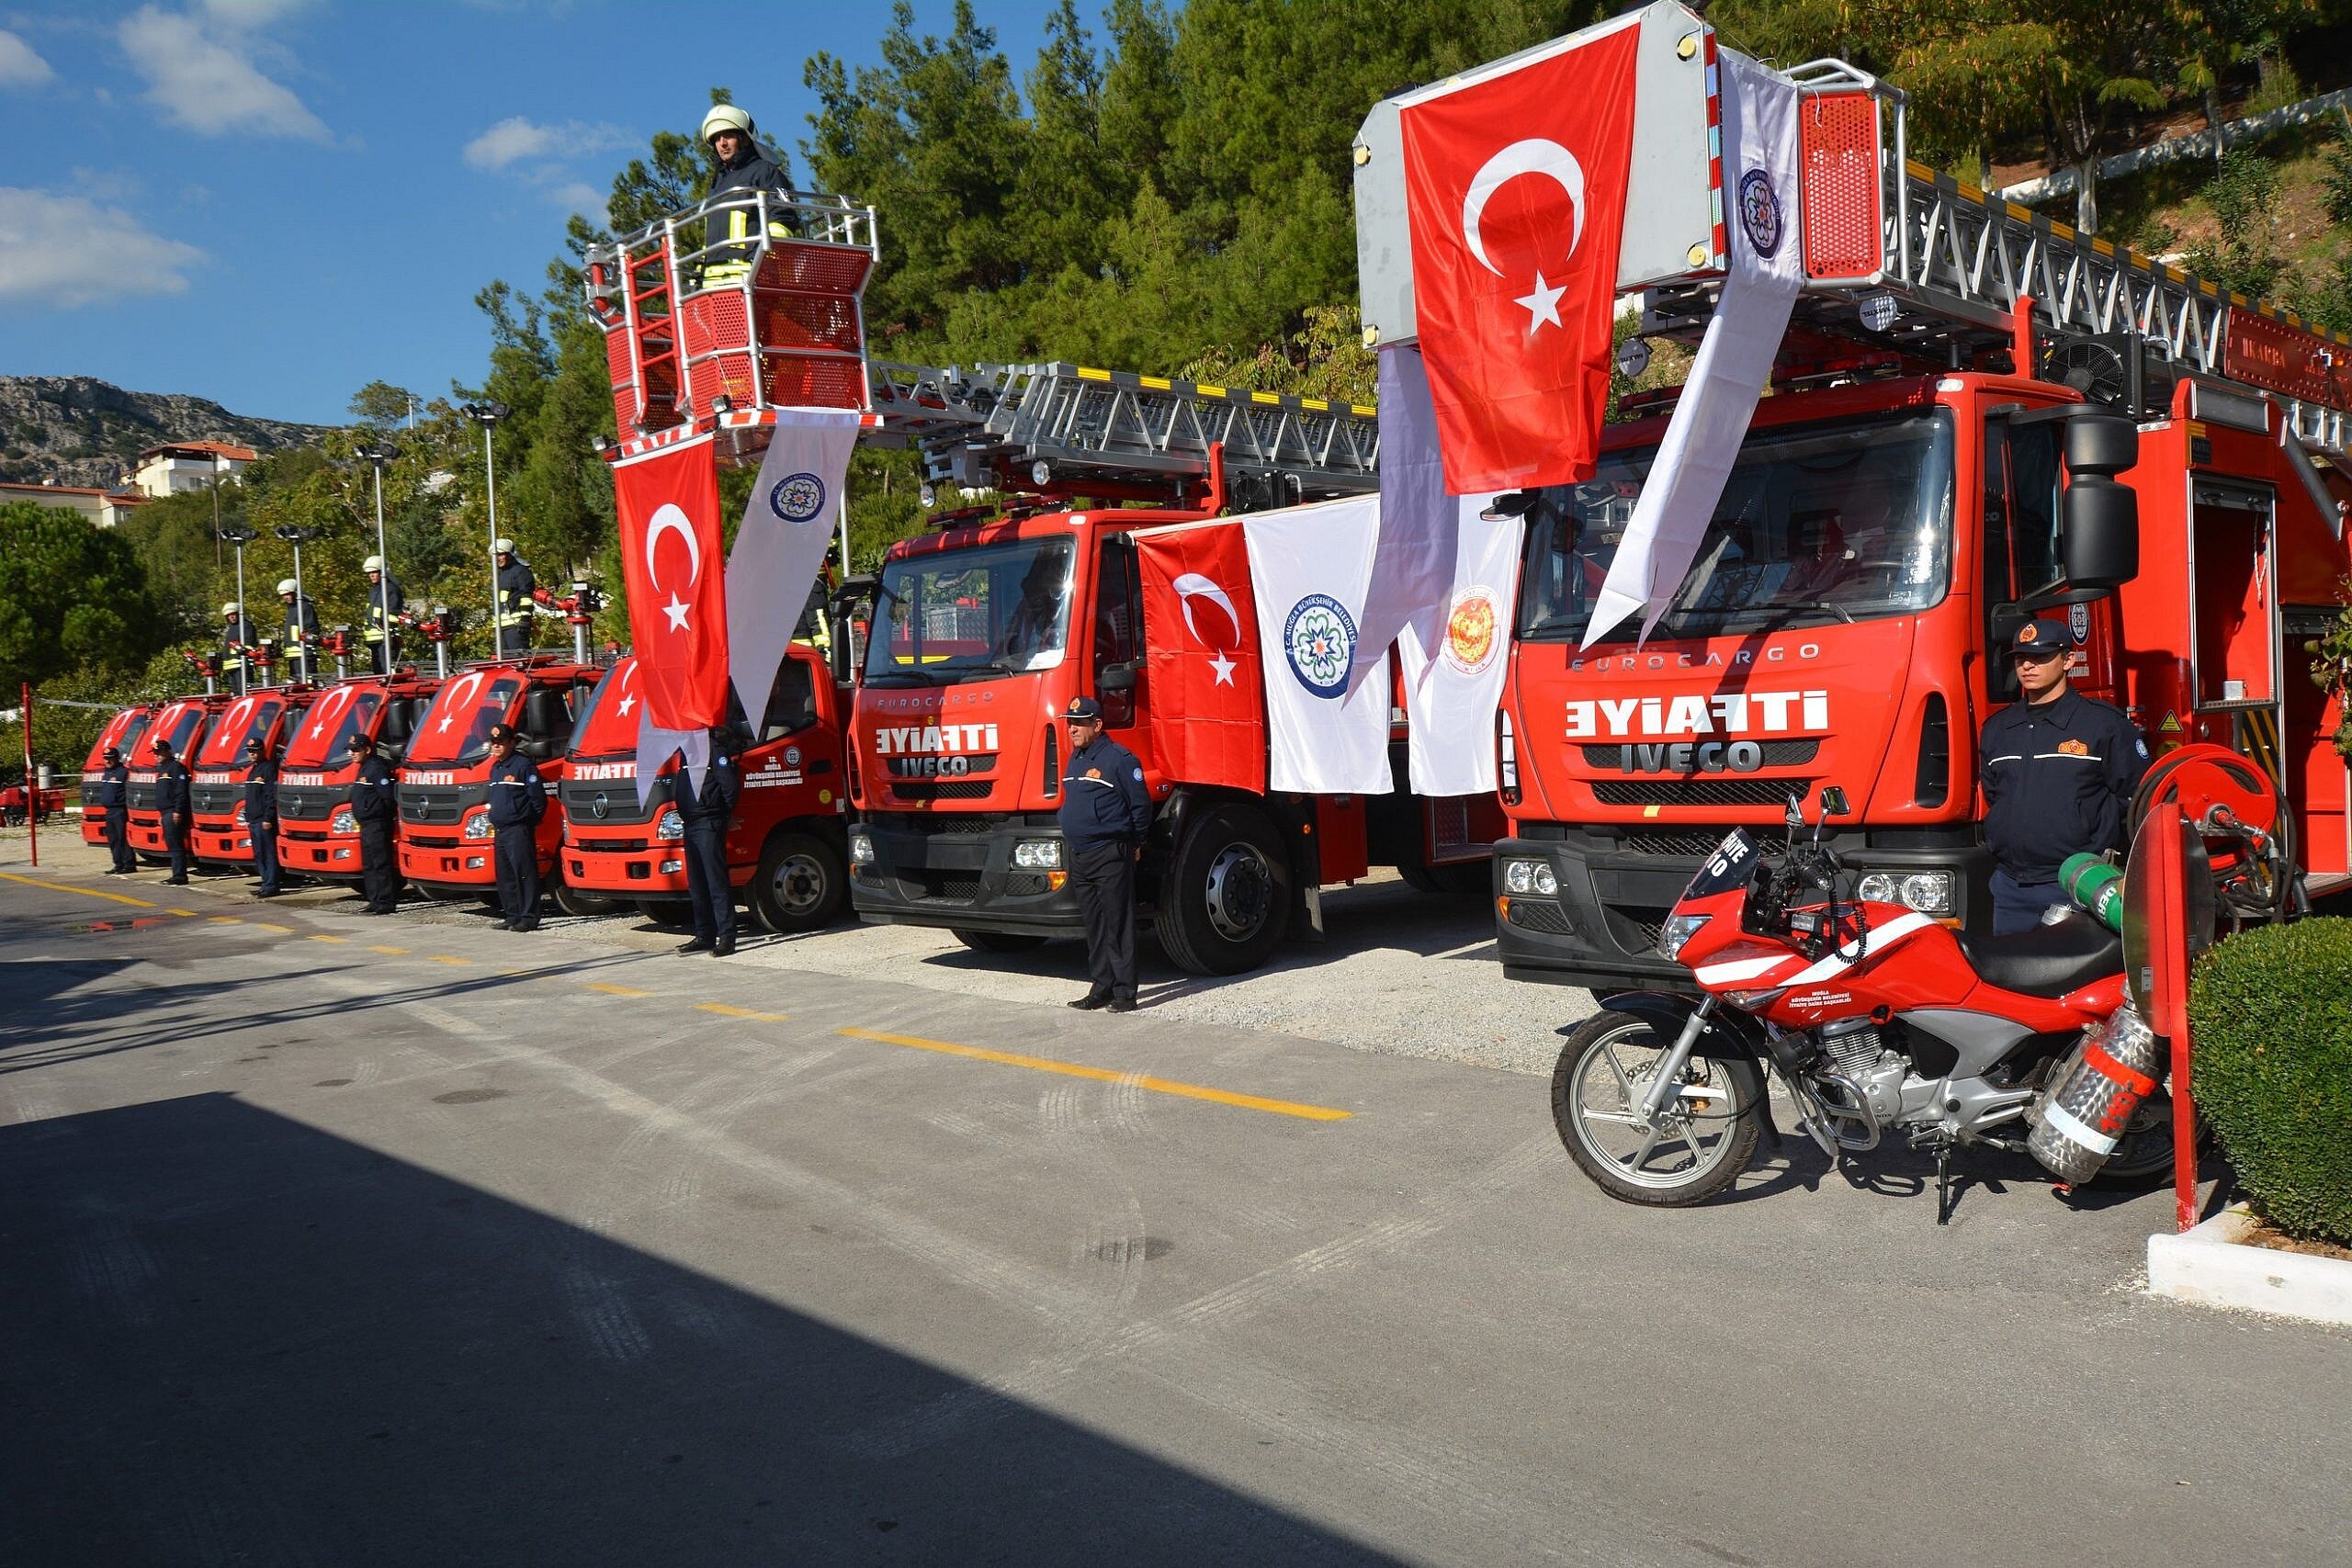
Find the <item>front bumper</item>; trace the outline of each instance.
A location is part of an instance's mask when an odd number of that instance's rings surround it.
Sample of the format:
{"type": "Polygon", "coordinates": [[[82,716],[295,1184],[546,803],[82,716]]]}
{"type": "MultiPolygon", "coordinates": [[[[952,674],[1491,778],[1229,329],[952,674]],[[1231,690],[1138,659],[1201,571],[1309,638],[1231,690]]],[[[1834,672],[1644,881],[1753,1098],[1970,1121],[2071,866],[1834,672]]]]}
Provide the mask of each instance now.
{"type": "Polygon", "coordinates": [[[894,923],[1046,936],[1082,935],[1083,925],[1074,892],[1057,874],[1012,866],[1015,842],[1061,837],[1053,815],[1033,812],[1023,816],[883,815],[853,824],[851,833],[865,833],[874,844],[875,860],[851,868],[852,902],[860,919],[872,923],[894,923]]]}
{"type": "Polygon", "coordinates": [[[282,826],[279,837],[280,870],[299,874],[306,878],[355,887],[362,884],[360,848],[356,834],[335,833],[322,825],[282,826]]]}
{"type": "Polygon", "coordinates": [[[198,863],[209,866],[250,867],[255,863],[251,839],[243,824],[233,819],[195,817],[189,837],[189,852],[198,863]]]}
{"type": "MultiPolygon", "coordinates": [[[[1688,970],[1658,954],[1657,932],[1699,866],[1731,828],[1679,825],[1660,829],[1621,829],[1532,824],[1529,837],[1507,839],[1495,845],[1498,950],[1507,978],[1608,989],[1642,988],[1695,991],[1688,970]],[[1511,859],[1536,859],[1549,863],[1559,885],[1556,896],[1505,895],[1502,878],[1511,859]]],[[[1974,842],[1973,828],[1964,826],[1884,833],[1853,830],[1826,837],[1853,872],[1954,871],[1958,918],[1970,922],[1989,918],[1990,855],[1974,842]]],[[[1750,832],[1771,835],[1776,829],[1749,828],[1750,832]]]]}
{"type": "Polygon", "coordinates": [[[652,839],[650,825],[632,835],[602,839],[583,836],[568,839],[560,851],[563,879],[568,886],[586,892],[635,898],[668,898],[687,897],[684,840],[652,839]]]}

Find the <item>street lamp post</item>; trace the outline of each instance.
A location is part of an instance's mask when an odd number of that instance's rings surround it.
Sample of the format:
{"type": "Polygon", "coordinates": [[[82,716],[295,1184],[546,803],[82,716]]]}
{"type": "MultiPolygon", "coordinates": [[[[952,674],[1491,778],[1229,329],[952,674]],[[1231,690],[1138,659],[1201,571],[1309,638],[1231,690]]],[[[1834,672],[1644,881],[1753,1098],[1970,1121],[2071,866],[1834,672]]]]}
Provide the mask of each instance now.
{"type": "Polygon", "coordinates": [[[496,546],[498,532],[496,527],[493,426],[512,412],[510,407],[494,400],[461,404],[460,412],[481,424],[484,432],[487,509],[490,544],[491,608],[494,658],[503,659],[503,626],[498,600],[496,546]]]}
{"type": "Polygon", "coordinates": [[[313,676],[309,641],[303,621],[303,610],[306,598],[301,558],[301,544],[321,536],[322,529],[282,525],[275,530],[276,536],[291,544],[296,584],[296,602],[293,613],[294,637],[303,681],[310,683],[313,676]]]}
{"type": "Polygon", "coordinates": [[[368,614],[376,619],[382,652],[381,673],[389,676],[393,669],[392,637],[388,586],[391,577],[386,542],[382,490],[384,466],[398,456],[397,448],[380,441],[361,446],[355,455],[370,463],[373,471],[378,556],[380,567],[368,614]]]}

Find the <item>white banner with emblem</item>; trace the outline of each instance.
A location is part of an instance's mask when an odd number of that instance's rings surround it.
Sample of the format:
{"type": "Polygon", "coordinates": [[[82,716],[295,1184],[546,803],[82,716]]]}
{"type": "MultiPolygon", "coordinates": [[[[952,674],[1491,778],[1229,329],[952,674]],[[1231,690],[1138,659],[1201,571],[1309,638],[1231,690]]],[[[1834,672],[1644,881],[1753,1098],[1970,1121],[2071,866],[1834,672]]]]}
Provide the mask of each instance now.
{"type": "Polygon", "coordinates": [[[1488,521],[1481,517],[1490,497],[1459,497],[1451,586],[1442,615],[1418,616],[1407,622],[1396,641],[1409,723],[1409,784],[1415,793],[1432,797],[1491,793],[1496,789],[1495,720],[1508,668],[1508,642],[1524,525],[1519,516],[1488,521]]]}
{"type": "Polygon", "coordinates": [[[1379,535],[1379,497],[1375,494],[1250,515],[1243,519],[1262,655],[1269,752],[1268,785],[1272,790],[1335,795],[1385,794],[1394,786],[1387,750],[1392,692],[1385,650],[1349,690],[1379,535]]]}
{"type": "Polygon", "coordinates": [[[748,722],[757,732],[775,677],[833,536],[846,471],[857,437],[859,415],[855,410],[778,409],[771,439],[727,564],[730,676],[748,722]]]}

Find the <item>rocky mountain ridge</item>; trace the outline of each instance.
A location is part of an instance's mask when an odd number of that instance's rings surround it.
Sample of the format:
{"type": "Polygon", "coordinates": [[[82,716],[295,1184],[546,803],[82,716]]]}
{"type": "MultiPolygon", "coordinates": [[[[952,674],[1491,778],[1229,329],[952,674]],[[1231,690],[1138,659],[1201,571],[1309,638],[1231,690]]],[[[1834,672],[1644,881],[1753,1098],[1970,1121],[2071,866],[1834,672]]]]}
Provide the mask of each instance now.
{"type": "Polygon", "coordinates": [[[119,483],[132,467],[141,449],[171,442],[211,439],[248,446],[264,453],[312,444],[324,433],[322,427],[238,415],[208,400],[185,394],[134,392],[91,377],[0,376],[0,481],[104,488],[119,483]]]}

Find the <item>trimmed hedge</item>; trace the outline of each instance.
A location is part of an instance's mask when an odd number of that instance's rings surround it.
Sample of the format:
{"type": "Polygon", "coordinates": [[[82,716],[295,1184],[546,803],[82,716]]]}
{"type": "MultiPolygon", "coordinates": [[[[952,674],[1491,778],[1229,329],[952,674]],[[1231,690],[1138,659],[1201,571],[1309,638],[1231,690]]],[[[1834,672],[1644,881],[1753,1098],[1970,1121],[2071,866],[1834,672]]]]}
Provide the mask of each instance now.
{"type": "Polygon", "coordinates": [[[2197,1108],[2212,1124],[2256,1211],[2289,1235],[2352,1246],[2352,919],[2321,919],[2248,930],[2219,944],[2198,964],[2191,988],[2192,1087],[2197,1108]]]}

